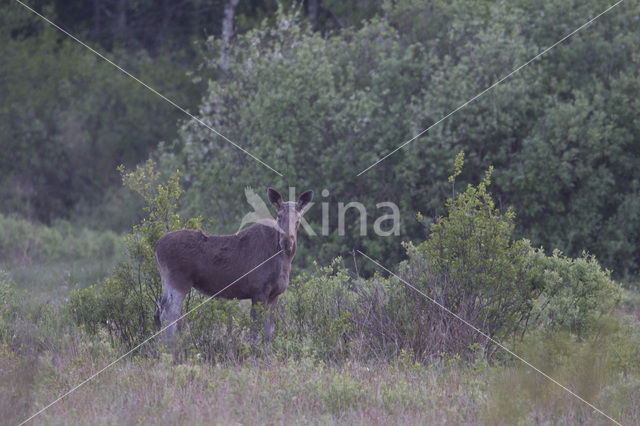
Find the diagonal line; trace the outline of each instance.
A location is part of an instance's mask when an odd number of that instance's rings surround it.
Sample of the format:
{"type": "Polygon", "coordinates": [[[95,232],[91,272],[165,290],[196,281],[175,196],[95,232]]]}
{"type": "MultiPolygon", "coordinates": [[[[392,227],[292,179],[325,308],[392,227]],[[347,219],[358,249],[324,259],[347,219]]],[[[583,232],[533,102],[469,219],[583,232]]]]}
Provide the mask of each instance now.
{"type": "Polygon", "coordinates": [[[37,412],[19,424],[21,426],[27,423],[61,400],[69,395],[126,357],[159,335],[169,327],[175,324],[180,320],[195,311],[233,285],[283,252],[281,249],[280,251],[259,264],[249,271],[238,278],[216,293],[209,297],[199,304],[172,322],[162,328],[142,342],[101,369],[59,397],[37,412]]]}
{"type": "Polygon", "coordinates": [[[464,108],[507,79],[543,55],[575,34],[588,26],[600,17],[624,1],[625,0],[620,0],[612,5],[596,16],[581,26],[552,45],[536,55],[532,58],[503,77],[499,80],[476,95],[453,110],[440,119],[387,154],[380,158],[372,164],[357,174],[358,178],[360,176],[401,149],[421,136],[432,128],[460,110],[464,108]]]}
{"type": "Polygon", "coordinates": [[[605,417],[613,423],[621,426],[621,423],[620,423],[568,388],[532,364],[513,352],[501,343],[488,335],[481,330],[429,296],[376,261],[361,251],[357,250],[359,254],[360,254],[379,267],[397,278],[406,285],[432,302],[445,311],[453,316],[496,345],[534,370],[584,403],[605,417]]]}
{"type": "Polygon", "coordinates": [[[90,51],[94,54],[113,66],[121,72],[134,80],[138,83],[194,120],[231,144],[235,147],[277,174],[282,177],[283,174],[271,167],[259,158],[228,138],[224,135],[189,112],[172,100],[159,92],[155,89],[139,79],[82,41],[21,1],[15,0],[19,4],[39,17],[58,30],[90,51]]]}

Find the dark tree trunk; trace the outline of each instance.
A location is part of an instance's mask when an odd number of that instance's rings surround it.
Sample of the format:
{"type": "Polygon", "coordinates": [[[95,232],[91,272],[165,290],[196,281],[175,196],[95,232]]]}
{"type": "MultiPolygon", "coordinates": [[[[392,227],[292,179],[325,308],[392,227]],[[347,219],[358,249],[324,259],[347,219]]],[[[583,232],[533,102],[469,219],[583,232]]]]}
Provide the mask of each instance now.
{"type": "Polygon", "coordinates": [[[169,28],[169,24],[171,20],[172,14],[172,9],[169,0],[162,0],[161,5],[161,20],[160,27],[157,34],[156,39],[156,49],[158,49],[164,44],[167,39],[169,28]]]}
{"type": "Polygon", "coordinates": [[[127,0],[118,0],[117,4],[116,19],[115,25],[117,37],[122,39],[126,38],[127,32],[127,0]]]}
{"type": "Polygon", "coordinates": [[[320,10],[320,6],[321,0],[308,0],[308,12],[312,27],[313,30],[316,31],[318,27],[318,18],[320,10]]]}
{"type": "Polygon", "coordinates": [[[235,10],[240,0],[229,0],[226,4],[224,12],[224,16],[222,24],[222,39],[223,43],[221,57],[220,62],[220,66],[223,71],[226,70],[228,58],[228,52],[230,41],[234,34],[234,24],[235,10]]]}
{"type": "Polygon", "coordinates": [[[99,0],[92,0],[92,30],[94,39],[99,40],[102,32],[101,1],[99,0]]]}

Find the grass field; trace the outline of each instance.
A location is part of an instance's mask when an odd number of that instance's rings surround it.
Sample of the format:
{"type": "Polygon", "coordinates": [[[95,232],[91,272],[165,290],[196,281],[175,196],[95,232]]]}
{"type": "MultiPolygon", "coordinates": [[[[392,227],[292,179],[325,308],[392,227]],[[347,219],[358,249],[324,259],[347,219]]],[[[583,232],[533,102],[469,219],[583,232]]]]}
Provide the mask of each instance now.
{"type": "MultiPolygon", "coordinates": [[[[35,418],[33,424],[152,424],[253,423],[426,424],[608,424],[608,420],[532,370],[517,363],[506,366],[491,366],[481,359],[471,364],[455,358],[441,358],[428,365],[417,363],[406,353],[395,361],[326,363],[310,354],[300,358],[284,358],[274,351],[261,349],[241,362],[208,364],[192,359],[174,363],[168,354],[152,357],[129,356],[35,418]]],[[[18,424],[119,356],[122,350],[111,344],[106,336],[91,336],[69,321],[63,307],[70,287],[87,285],[108,272],[109,262],[92,263],[83,261],[11,268],[20,308],[11,318],[4,317],[3,331],[12,330],[13,336],[2,335],[4,343],[0,352],[0,369],[3,379],[0,385],[0,414],[5,424],[18,424]]],[[[588,347],[576,345],[573,359],[562,362],[546,361],[548,371],[621,422],[632,425],[640,422],[640,382],[637,377],[609,377],[596,360],[589,357],[588,347]]],[[[541,366],[545,361],[542,356],[535,361],[541,366]]]]}
{"type": "MultiPolygon", "coordinates": [[[[293,326],[281,315],[272,347],[249,340],[247,327],[240,321],[222,336],[218,359],[207,359],[192,351],[175,358],[164,352],[158,339],[151,342],[148,350],[128,356],[34,418],[32,424],[267,424],[321,423],[326,424],[610,424],[609,419],[524,364],[501,353],[490,362],[482,352],[471,358],[442,354],[425,361],[404,350],[391,357],[361,356],[362,350],[340,359],[328,357],[321,347],[291,333],[293,326]]],[[[69,313],[70,291],[94,284],[109,276],[122,248],[108,250],[109,255],[79,255],[77,248],[70,252],[63,236],[60,255],[21,258],[0,264],[0,372],[0,424],[19,424],[97,372],[128,350],[103,327],[92,334],[69,313]]],[[[640,424],[640,293],[627,289],[614,313],[600,320],[590,336],[581,339],[568,334],[531,334],[512,349],[622,424],[640,424]]],[[[319,285],[341,285],[308,276],[310,289],[319,285]]],[[[311,295],[303,292],[280,301],[282,305],[311,295]]],[[[319,330],[320,338],[335,342],[332,330],[319,330]]],[[[246,305],[230,312],[246,316],[246,305]]],[[[318,304],[309,298],[309,307],[318,304]]],[[[282,312],[293,312],[291,305],[282,312]]],[[[324,327],[320,322],[311,326],[324,327]]]]}

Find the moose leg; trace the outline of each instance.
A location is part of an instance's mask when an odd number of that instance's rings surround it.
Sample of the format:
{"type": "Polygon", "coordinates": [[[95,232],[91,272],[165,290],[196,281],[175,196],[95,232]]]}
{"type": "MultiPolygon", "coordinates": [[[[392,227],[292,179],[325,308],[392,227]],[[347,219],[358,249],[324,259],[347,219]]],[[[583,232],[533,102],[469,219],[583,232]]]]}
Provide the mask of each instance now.
{"type": "Polygon", "coordinates": [[[180,316],[184,299],[187,294],[173,288],[169,285],[163,287],[163,293],[160,319],[163,326],[166,327],[166,337],[167,345],[170,346],[175,342],[177,329],[176,321],[180,316]]]}
{"type": "Polygon", "coordinates": [[[252,304],[250,312],[252,323],[251,327],[250,340],[254,342],[257,338],[257,331],[256,327],[258,318],[258,314],[256,308],[256,306],[260,303],[263,308],[265,305],[260,298],[252,298],[252,304]]]}
{"type": "Polygon", "coordinates": [[[275,325],[273,315],[273,311],[277,303],[278,296],[275,296],[268,301],[265,323],[265,343],[270,344],[271,342],[275,325]]]}

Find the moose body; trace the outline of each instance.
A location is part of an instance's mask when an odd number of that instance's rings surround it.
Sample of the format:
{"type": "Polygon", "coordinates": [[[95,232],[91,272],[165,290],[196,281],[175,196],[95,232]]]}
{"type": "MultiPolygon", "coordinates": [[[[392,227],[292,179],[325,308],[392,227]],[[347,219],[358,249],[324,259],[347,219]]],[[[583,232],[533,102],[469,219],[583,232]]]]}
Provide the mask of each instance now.
{"type": "MultiPolygon", "coordinates": [[[[278,192],[269,188],[269,199],[278,209],[277,220],[263,220],[233,235],[212,235],[202,231],[188,230],[178,230],[167,233],[157,241],[154,251],[162,282],[163,295],[155,314],[156,326],[166,325],[167,340],[170,344],[175,339],[176,321],[180,316],[184,299],[192,287],[207,295],[232,299],[252,299],[251,317],[256,318],[256,304],[260,303],[268,310],[274,307],[280,294],[286,290],[296,245],[296,234],[303,208],[311,201],[313,194],[310,190],[302,194],[297,202],[284,202],[278,192]]],[[[265,323],[265,341],[271,341],[274,325],[270,313],[265,323]]]]}

